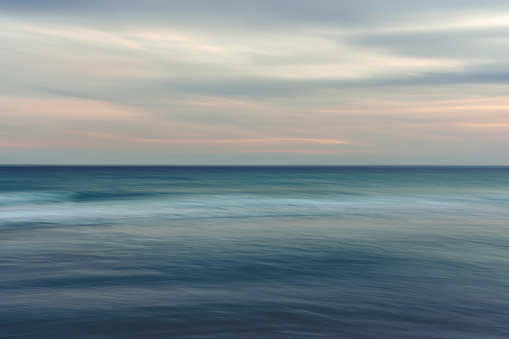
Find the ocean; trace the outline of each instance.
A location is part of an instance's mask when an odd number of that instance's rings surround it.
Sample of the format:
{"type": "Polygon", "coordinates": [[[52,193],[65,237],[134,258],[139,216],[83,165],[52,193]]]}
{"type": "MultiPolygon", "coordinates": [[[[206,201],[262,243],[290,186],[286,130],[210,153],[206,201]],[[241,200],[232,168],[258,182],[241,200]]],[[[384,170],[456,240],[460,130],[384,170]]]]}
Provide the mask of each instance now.
{"type": "Polygon", "coordinates": [[[226,166],[0,166],[0,338],[228,338],[453,338],[492,339],[509,337],[509,167],[482,167],[226,166]]]}

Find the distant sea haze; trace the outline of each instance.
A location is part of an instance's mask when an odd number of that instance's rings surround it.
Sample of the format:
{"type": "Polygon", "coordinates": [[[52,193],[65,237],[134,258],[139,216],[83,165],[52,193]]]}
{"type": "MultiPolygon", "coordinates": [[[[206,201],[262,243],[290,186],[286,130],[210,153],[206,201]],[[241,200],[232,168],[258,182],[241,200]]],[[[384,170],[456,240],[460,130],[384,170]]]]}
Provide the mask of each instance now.
{"type": "Polygon", "coordinates": [[[475,167],[207,166],[0,166],[0,338],[445,338],[509,338],[509,167],[475,167]]]}

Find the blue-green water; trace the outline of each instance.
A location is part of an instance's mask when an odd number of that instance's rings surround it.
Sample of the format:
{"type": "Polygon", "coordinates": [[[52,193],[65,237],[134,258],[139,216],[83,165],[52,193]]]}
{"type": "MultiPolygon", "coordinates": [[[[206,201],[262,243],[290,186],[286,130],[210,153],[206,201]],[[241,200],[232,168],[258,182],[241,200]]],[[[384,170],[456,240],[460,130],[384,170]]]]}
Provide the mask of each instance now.
{"type": "Polygon", "coordinates": [[[483,338],[509,338],[509,167],[72,167],[0,166],[0,338],[483,338]]]}

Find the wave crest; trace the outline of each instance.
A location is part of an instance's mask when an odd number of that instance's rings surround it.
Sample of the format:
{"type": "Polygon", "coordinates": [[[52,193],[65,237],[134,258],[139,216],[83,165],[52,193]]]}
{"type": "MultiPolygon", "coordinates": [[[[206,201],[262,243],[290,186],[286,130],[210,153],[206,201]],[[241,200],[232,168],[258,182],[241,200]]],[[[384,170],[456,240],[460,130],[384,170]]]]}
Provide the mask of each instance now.
{"type": "Polygon", "coordinates": [[[0,206],[30,205],[36,204],[59,203],[69,202],[74,200],[77,195],[75,192],[18,192],[14,193],[0,193],[0,206]]]}

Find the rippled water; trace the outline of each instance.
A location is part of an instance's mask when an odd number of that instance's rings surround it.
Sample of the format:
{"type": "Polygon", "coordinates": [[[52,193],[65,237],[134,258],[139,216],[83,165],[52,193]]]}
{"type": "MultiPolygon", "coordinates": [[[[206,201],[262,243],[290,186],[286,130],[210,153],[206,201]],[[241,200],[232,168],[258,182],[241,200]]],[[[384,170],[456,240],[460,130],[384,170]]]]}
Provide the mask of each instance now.
{"type": "Polygon", "coordinates": [[[509,168],[501,167],[67,167],[7,167],[0,167],[0,338],[508,338],[509,332],[509,168]]]}

